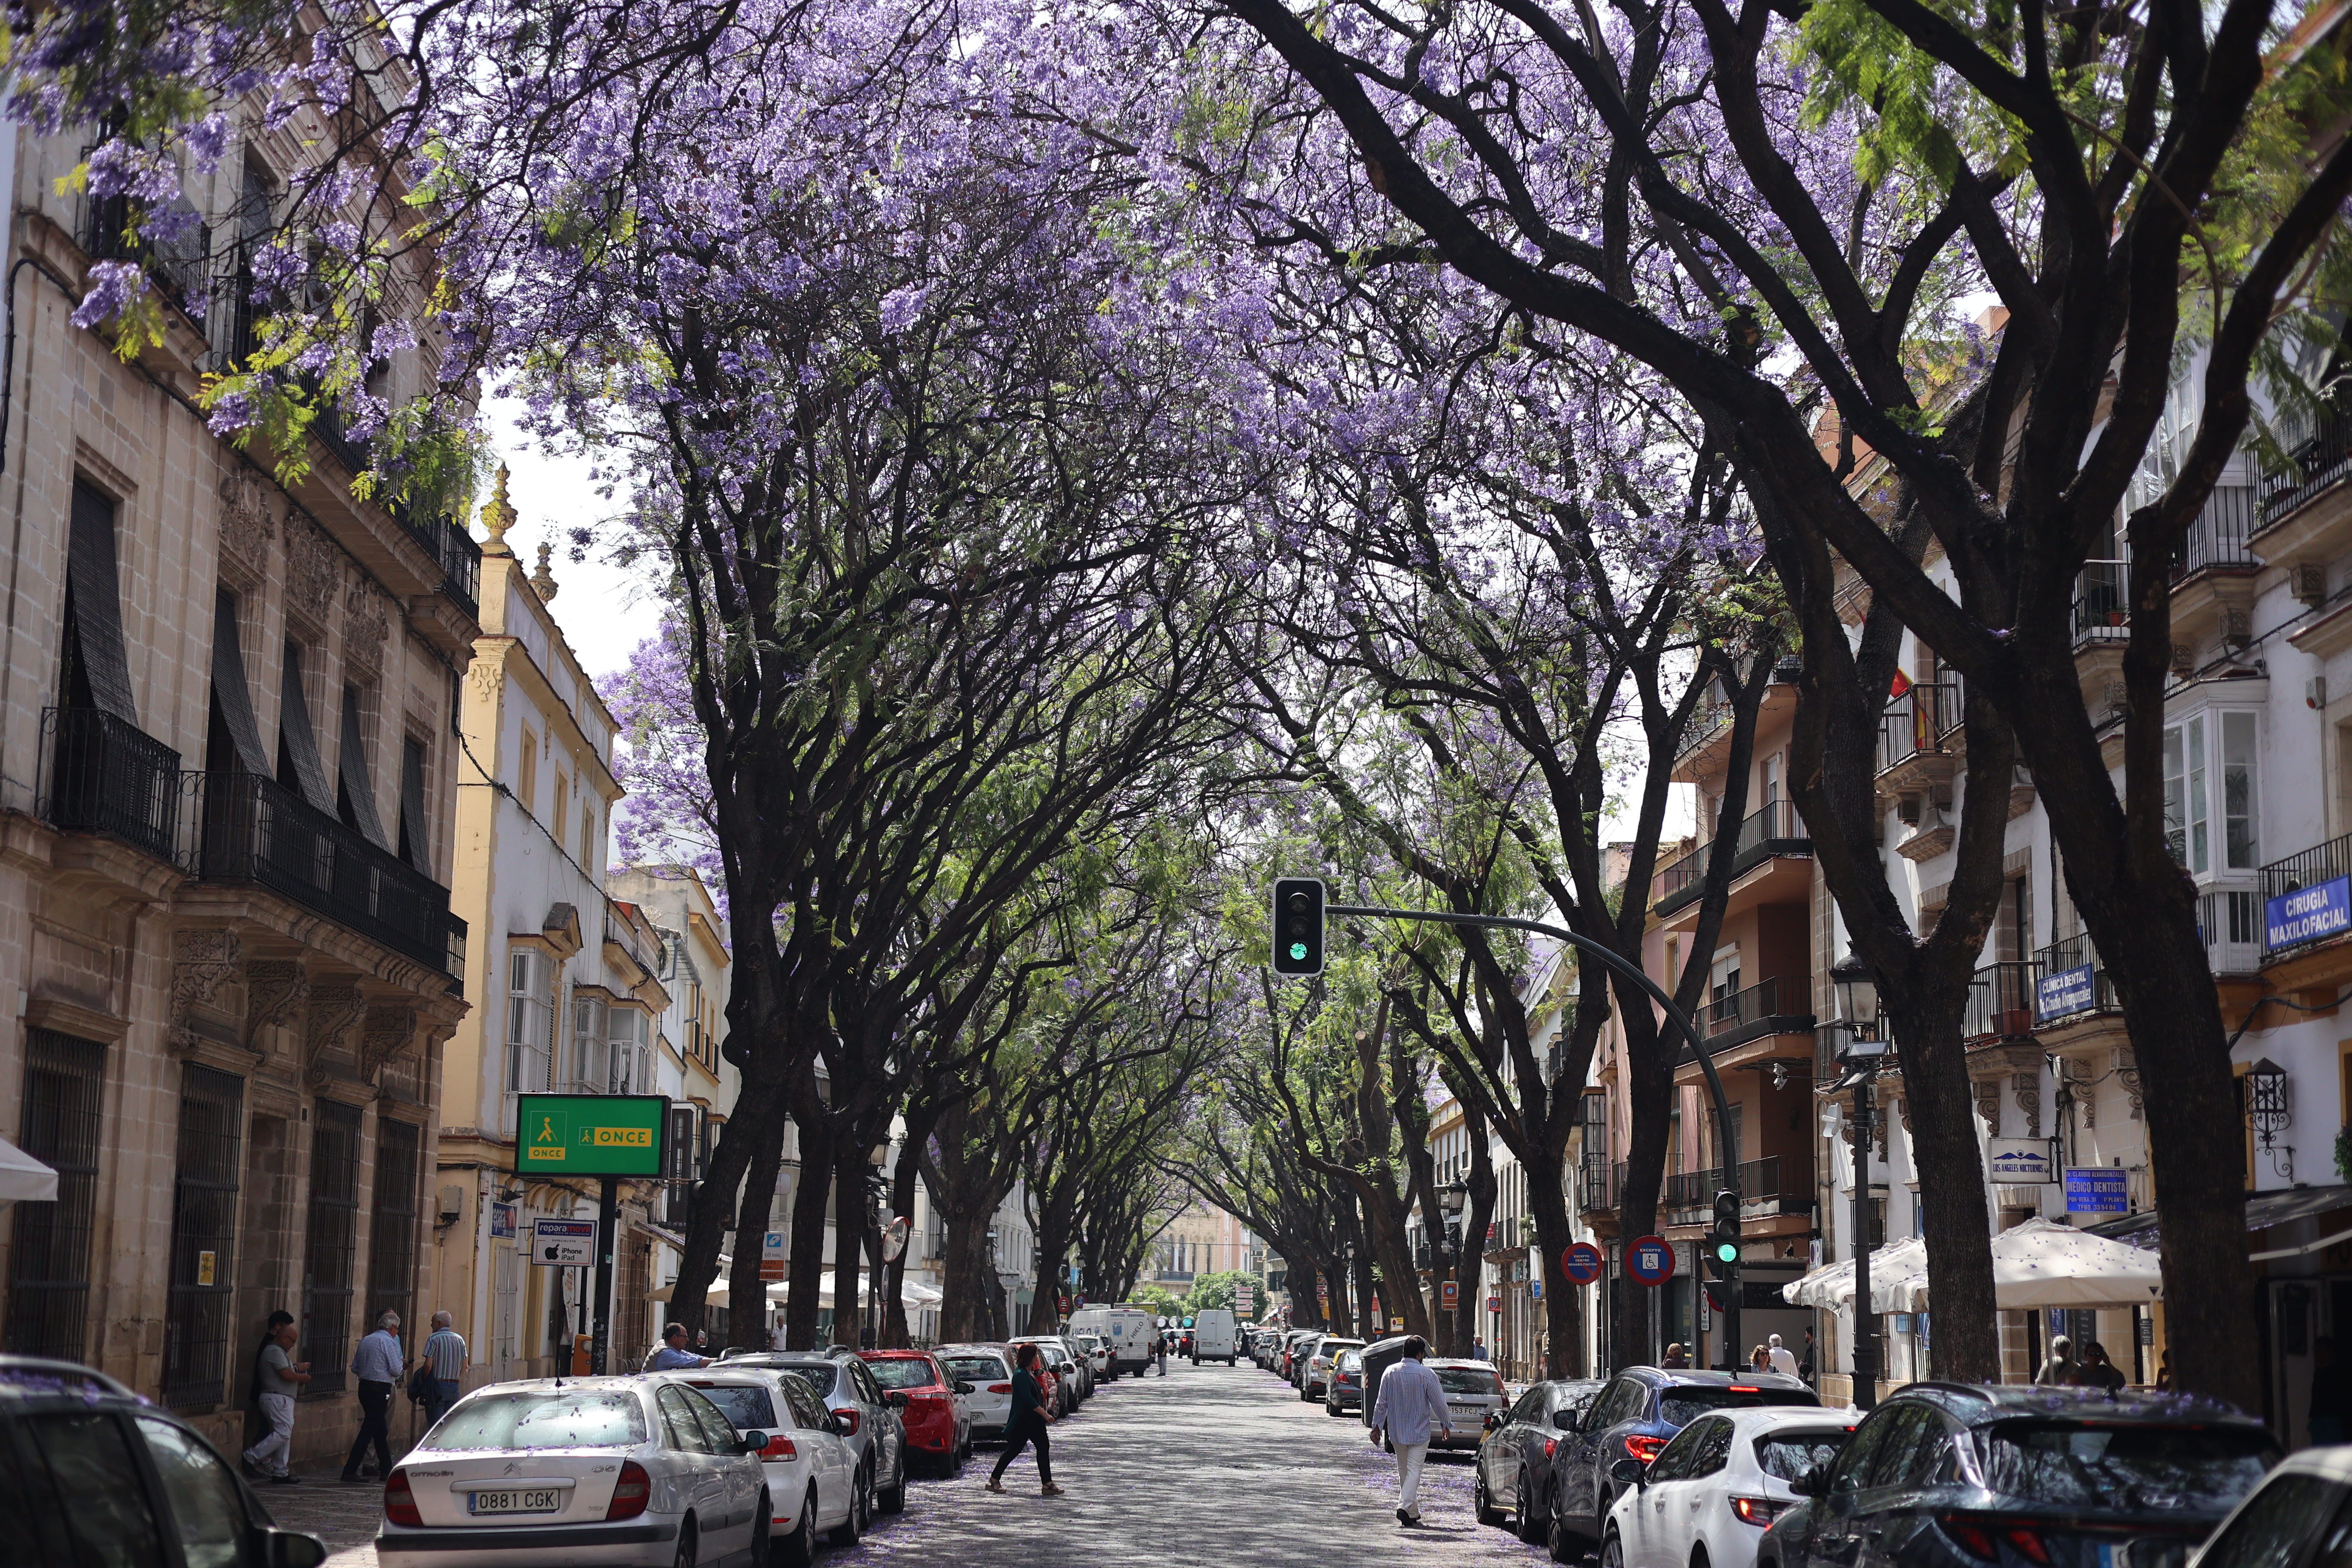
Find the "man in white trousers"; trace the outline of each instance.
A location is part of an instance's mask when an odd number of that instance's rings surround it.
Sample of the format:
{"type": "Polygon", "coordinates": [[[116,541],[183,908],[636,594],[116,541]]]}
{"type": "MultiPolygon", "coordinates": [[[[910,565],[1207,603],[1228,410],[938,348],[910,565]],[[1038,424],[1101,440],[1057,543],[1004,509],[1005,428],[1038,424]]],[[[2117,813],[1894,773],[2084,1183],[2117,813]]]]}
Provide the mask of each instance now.
{"type": "Polygon", "coordinates": [[[256,1378],[257,1400],[270,1428],[263,1439],[242,1455],[247,1474],[257,1479],[267,1479],[278,1484],[290,1484],[299,1479],[290,1473],[290,1442],[295,1415],[295,1394],[310,1380],[310,1363],[290,1359],[299,1335],[292,1315],[280,1311],[271,1314],[269,1336],[257,1359],[256,1378]]]}
{"type": "Polygon", "coordinates": [[[1397,1518],[1403,1528],[1418,1528],[1422,1522],[1417,1504],[1417,1491],[1432,1432],[1451,1439],[1450,1414],[1439,1378],[1424,1363],[1427,1344],[1415,1335],[1403,1345],[1402,1358],[1381,1376],[1370,1424],[1370,1439],[1377,1445],[1386,1434],[1396,1456],[1400,1487],[1397,1518]]]}

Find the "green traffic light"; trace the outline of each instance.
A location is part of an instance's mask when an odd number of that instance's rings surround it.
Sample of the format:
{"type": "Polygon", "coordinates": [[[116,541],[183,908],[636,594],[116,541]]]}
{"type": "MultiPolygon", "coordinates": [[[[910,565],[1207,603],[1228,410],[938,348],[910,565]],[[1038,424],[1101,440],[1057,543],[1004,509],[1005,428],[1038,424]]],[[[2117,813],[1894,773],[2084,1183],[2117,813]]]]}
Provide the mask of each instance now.
{"type": "Polygon", "coordinates": [[[1307,944],[1303,942],[1293,942],[1289,948],[1289,956],[1295,961],[1303,961],[1307,958],[1308,951],[1307,944]]]}
{"type": "Polygon", "coordinates": [[[1738,1244],[1727,1242],[1718,1242],[1715,1249],[1717,1258],[1720,1261],[1727,1264],[1738,1261],[1740,1254],[1740,1249],[1738,1244]]]}

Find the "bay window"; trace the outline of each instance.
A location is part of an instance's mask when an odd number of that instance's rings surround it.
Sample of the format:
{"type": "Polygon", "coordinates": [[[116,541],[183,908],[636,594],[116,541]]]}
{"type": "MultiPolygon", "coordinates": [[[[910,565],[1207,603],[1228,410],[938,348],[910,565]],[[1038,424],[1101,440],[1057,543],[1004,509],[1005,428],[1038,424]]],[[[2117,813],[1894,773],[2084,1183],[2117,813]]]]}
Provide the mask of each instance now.
{"type": "Polygon", "coordinates": [[[2164,730],[2163,795],[2167,837],[2174,858],[2194,876],[2253,871],[2259,868],[2257,714],[2251,710],[2220,710],[2193,714],[2164,730]]]}

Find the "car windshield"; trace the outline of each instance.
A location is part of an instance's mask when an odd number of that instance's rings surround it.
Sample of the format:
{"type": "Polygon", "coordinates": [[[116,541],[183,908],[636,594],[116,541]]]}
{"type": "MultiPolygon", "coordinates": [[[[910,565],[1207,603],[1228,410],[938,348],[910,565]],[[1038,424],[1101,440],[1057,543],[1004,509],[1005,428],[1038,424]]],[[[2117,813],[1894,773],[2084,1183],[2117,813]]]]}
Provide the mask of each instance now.
{"type": "Polygon", "coordinates": [[[908,1357],[884,1359],[869,1362],[867,1366],[885,1390],[905,1389],[933,1385],[936,1380],[929,1363],[923,1359],[908,1357]]]}
{"type": "Polygon", "coordinates": [[[2146,1425],[2091,1426],[2060,1423],[2011,1422],[1991,1428],[1984,1442],[1988,1483],[1993,1490],[2042,1502],[2142,1510],[2193,1510],[2217,1512],[2231,1507],[2260,1480],[2274,1454],[2266,1434],[2234,1428],[2146,1425]]]}
{"type": "Polygon", "coordinates": [[[791,1364],[782,1369],[802,1379],[821,1398],[829,1398],[835,1390],[835,1369],[829,1364],[816,1363],[791,1364]]]}
{"type": "Polygon", "coordinates": [[[536,1391],[477,1395],[455,1407],[430,1433],[426,1446],[439,1450],[488,1450],[625,1447],[645,1443],[648,1433],[640,1402],[633,1394],[536,1391]]]}
{"type": "Polygon", "coordinates": [[[1010,1374],[1004,1363],[993,1356],[943,1357],[950,1373],[960,1380],[982,1384],[1007,1379],[1010,1374]]]}
{"type": "Polygon", "coordinates": [[[1818,1397],[1809,1390],[1740,1387],[1736,1386],[1675,1386],[1661,1391],[1660,1421],[1681,1427],[1711,1410],[1786,1405],[1819,1406],[1818,1397]]]}
{"type": "Polygon", "coordinates": [[[1465,1368],[1435,1368],[1442,1389],[1450,1394],[1499,1394],[1502,1391],[1498,1374],[1489,1369],[1465,1368]]]}
{"type": "Polygon", "coordinates": [[[1346,1350],[1361,1348],[1360,1342],[1332,1340],[1324,1340],[1316,1346],[1315,1355],[1325,1357],[1335,1357],[1346,1350]]]}
{"type": "Polygon", "coordinates": [[[1826,1464],[1835,1458],[1852,1435],[1839,1427],[1822,1430],[1807,1429],[1780,1431],[1756,1436],[1753,1448],[1759,1465],[1766,1475],[1793,1483],[1816,1465],[1826,1464]]]}
{"type": "Polygon", "coordinates": [[[778,1425],[774,1404],[768,1390],[758,1386],[730,1386],[698,1383],[693,1385],[720,1409],[731,1425],[744,1430],[778,1425]]]}

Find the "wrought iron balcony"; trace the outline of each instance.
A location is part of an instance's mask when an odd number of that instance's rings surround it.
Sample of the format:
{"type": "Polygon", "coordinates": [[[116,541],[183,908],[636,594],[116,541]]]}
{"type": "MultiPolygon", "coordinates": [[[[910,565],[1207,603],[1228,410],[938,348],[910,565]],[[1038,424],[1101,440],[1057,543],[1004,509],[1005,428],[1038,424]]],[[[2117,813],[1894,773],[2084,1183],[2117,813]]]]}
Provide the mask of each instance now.
{"type": "Polygon", "coordinates": [[[252,774],[215,773],[205,775],[203,826],[189,868],[201,880],[255,883],[299,902],[418,962],[457,978],[464,970],[466,923],[449,911],[447,890],[329,814],[320,811],[272,779],[252,774]]]}
{"type": "Polygon", "coordinates": [[[2088,933],[2081,933],[2039,950],[2036,959],[2038,968],[2035,1012],[2037,1026],[2055,1024],[2071,1017],[2117,1011],[2118,1005],[2113,986],[2088,933]],[[2070,1007],[2066,1012],[2042,1016],[2041,1009],[2041,985],[2068,972],[2087,967],[2092,973],[2087,1005],[2070,1007]]]}
{"type": "MultiPolygon", "coordinates": [[[[2261,895],[2264,901],[2352,874],[2352,835],[2345,835],[2263,867],[2261,872],[2261,895]]],[[[2265,952],[2290,951],[2340,933],[2325,930],[2271,948],[2267,921],[2265,917],[2263,939],[2265,952]]]]}
{"type": "Polygon", "coordinates": [[[1923,753],[1944,753],[1943,739],[1960,726],[1964,709],[1958,683],[1950,681],[1914,685],[1890,701],[1883,711],[1875,757],[1875,772],[1882,775],[1923,753]]]}
{"type": "Polygon", "coordinates": [[[2078,577],[2073,608],[2073,637],[2077,649],[2093,643],[2126,641],[2129,636],[2128,562],[2118,558],[2086,561],[2078,577]]]}
{"type": "Polygon", "coordinates": [[[478,598],[482,555],[481,548],[463,525],[446,517],[419,517],[403,506],[392,509],[414,540],[423,547],[441,569],[439,591],[465,612],[468,619],[479,620],[478,598]]]}
{"type": "Polygon", "coordinates": [[[2174,576],[2180,577],[2210,568],[2252,570],[2261,564],[2248,547],[2247,540],[2259,525],[2258,490],[2252,485],[2217,486],[2182,539],[2174,562],[2174,576]]]}
{"type": "Polygon", "coordinates": [[[187,226],[170,238],[157,240],[143,235],[134,241],[126,235],[131,208],[127,195],[101,200],[83,199],[79,243],[92,260],[129,261],[140,265],[157,291],[186,313],[194,303],[205,300],[210,232],[185,200],[175,198],[166,210],[171,218],[187,226]]]}
{"type": "Polygon", "coordinates": [[[1979,969],[1972,980],[1962,1023],[1963,1038],[1983,1039],[2030,1036],[2035,1026],[2036,984],[2042,967],[2035,960],[2000,961],[1979,969]]]}
{"type": "MultiPolygon", "coordinates": [[[[1814,1205],[1811,1161],[1770,1156],[1742,1163],[1737,1169],[1734,1188],[1740,1195],[1744,1218],[1769,1217],[1776,1215],[1811,1213],[1814,1205]]],[[[1668,1175],[1664,1205],[1670,1225],[1702,1224],[1711,1219],[1714,1195],[1727,1185],[1721,1167],[1668,1175]]]]}
{"type": "MultiPolygon", "coordinates": [[[[1774,856],[1785,854],[1810,855],[1810,835],[1790,801],[1770,802],[1738,825],[1731,875],[1735,878],[1774,856]]],[[[1710,839],[1677,859],[1660,872],[1657,882],[1659,892],[1654,912],[1663,917],[1686,906],[1699,898],[1715,841],[1710,839]]]]}
{"type": "Polygon", "coordinates": [[[1624,1166],[1622,1162],[1613,1163],[1605,1156],[1588,1157],[1579,1166],[1578,1180],[1579,1210],[1584,1214],[1614,1211],[1624,1166]]]}
{"type": "Polygon", "coordinates": [[[97,709],[49,709],[44,710],[38,815],[55,827],[111,837],[166,861],[173,860],[183,795],[180,754],[124,721],[97,709]]]}
{"type": "MultiPolygon", "coordinates": [[[[1781,982],[1774,976],[1703,1006],[1693,1020],[1713,1051],[1721,1051],[1768,1035],[1810,1033],[1815,1021],[1810,1013],[1800,1011],[1801,981],[1790,985],[1790,1007],[1784,1009],[1780,1001],[1781,982]]],[[[1685,1042],[1677,1058],[1677,1066],[1696,1061],[1696,1051],[1685,1042]]]]}
{"type": "Polygon", "coordinates": [[[2263,472],[2261,481],[2257,528],[2265,527],[2352,475],[2352,418],[2343,405],[2341,393],[2332,394],[2321,405],[2306,437],[2289,444],[2284,465],[2263,472]]]}

